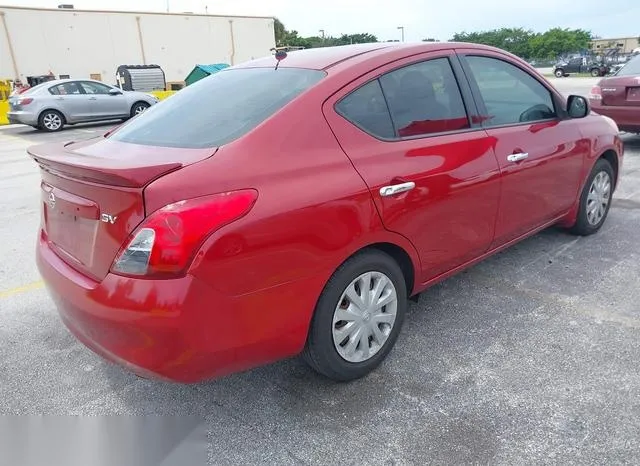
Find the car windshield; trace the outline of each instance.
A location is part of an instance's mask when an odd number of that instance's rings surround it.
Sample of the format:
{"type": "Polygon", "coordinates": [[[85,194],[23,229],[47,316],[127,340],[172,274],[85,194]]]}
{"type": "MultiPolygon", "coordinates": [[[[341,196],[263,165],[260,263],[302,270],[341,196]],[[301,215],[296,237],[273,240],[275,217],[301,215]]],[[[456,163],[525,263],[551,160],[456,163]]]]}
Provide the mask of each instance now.
{"type": "Polygon", "coordinates": [[[618,71],[617,76],[629,76],[640,75],[640,55],[637,55],[630,60],[618,71]]]}
{"type": "Polygon", "coordinates": [[[322,71],[294,68],[247,68],[224,70],[187,87],[133,120],[111,136],[116,140],[136,144],[169,147],[193,148],[216,147],[230,142],[244,135],[276,112],[301,93],[315,84],[327,74],[322,71]]]}

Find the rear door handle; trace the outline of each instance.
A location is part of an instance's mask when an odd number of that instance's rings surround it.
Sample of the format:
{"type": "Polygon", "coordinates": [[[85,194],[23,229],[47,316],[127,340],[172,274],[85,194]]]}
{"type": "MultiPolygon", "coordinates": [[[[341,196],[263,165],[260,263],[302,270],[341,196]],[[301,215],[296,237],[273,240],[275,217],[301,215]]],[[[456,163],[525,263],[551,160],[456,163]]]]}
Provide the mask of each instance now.
{"type": "Polygon", "coordinates": [[[384,197],[393,196],[393,195],[409,191],[415,188],[415,182],[406,182],[400,184],[385,186],[380,189],[380,195],[384,197]]]}
{"type": "Polygon", "coordinates": [[[508,162],[518,162],[528,158],[529,154],[527,153],[515,153],[517,154],[512,154],[507,157],[508,162]]]}
{"type": "Polygon", "coordinates": [[[95,97],[90,97],[89,100],[97,100],[97,98],[95,97]]]}

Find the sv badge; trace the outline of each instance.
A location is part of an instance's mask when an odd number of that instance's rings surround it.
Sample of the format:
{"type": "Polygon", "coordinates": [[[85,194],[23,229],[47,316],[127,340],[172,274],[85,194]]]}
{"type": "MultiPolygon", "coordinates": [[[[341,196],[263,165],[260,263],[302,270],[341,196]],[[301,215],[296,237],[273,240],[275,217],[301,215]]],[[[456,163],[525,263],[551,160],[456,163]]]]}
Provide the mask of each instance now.
{"type": "Polygon", "coordinates": [[[116,221],[118,217],[107,214],[101,214],[100,220],[105,223],[114,224],[115,224],[116,221]]]}

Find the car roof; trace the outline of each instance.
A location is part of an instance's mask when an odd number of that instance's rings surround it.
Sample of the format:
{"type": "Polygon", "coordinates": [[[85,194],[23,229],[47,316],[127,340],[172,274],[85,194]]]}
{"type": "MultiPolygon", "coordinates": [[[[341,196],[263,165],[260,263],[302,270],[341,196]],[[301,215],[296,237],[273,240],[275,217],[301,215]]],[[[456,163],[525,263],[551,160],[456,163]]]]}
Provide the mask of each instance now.
{"type": "MultiPolygon", "coordinates": [[[[394,55],[408,55],[428,52],[432,50],[440,50],[458,48],[492,50],[499,50],[492,47],[469,43],[443,42],[429,42],[407,43],[384,42],[378,43],[359,44],[306,49],[287,52],[287,57],[281,62],[280,67],[295,68],[303,68],[319,70],[325,70],[338,64],[346,62],[357,57],[385,54],[394,55]]],[[[274,55],[247,61],[232,68],[274,67],[276,63],[274,55]]]]}

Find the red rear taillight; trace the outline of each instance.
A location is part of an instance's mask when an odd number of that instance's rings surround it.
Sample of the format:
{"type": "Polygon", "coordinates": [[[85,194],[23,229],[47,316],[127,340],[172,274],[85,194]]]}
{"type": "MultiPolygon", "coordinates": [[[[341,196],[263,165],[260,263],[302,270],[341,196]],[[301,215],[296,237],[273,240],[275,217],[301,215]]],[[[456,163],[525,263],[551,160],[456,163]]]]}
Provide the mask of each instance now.
{"type": "Polygon", "coordinates": [[[594,86],[591,90],[588,96],[589,100],[601,100],[602,98],[602,90],[600,86],[594,86]]]}
{"type": "Polygon", "coordinates": [[[191,263],[195,254],[207,237],[220,228],[244,216],[250,211],[258,197],[257,191],[248,189],[181,201],[164,207],[153,213],[135,230],[117,256],[111,268],[113,273],[124,275],[154,278],[171,277],[183,275],[191,263]]]}
{"type": "Polygon", "coordinates": [[[18,105],[23,106],[27,105],[33,102],[33,98],[22,98],[17,101],[17,103],[18,105]]]}

